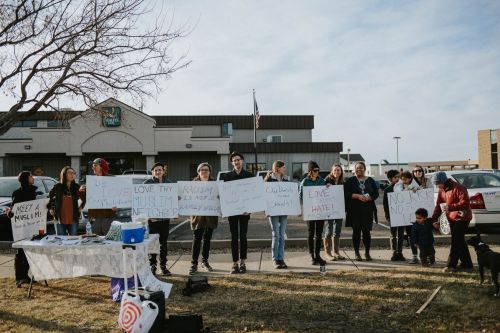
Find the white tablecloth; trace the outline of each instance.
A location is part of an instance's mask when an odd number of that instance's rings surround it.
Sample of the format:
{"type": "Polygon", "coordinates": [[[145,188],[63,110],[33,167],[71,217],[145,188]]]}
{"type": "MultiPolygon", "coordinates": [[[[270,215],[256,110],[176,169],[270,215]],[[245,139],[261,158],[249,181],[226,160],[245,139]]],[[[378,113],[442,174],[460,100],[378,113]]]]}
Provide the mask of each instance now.
{"type": "MultiPolygon", "coordinates": [[[[70,278],[88,275],[102,275],[119,278],[124,278],[123,263],[122,242],[104,240],[104,244],[82,244],[77,240],[68,240],[69,236],[48,236],[40,241],[31,241],[25,240],[14,243],[12,248],[22,248],[25,252],[30,265],[30,269],[36,280],[45,280],[61,278],[70,278]]],[[[151,272],[147,253],[159,253],[159,235],[153,233],[142,243],[136,244],[137,272],[143,286],[147,287],[151,290],[163,290],[167,298],[172,285],[156,279],[151,272]]],[[[131,250],[127,250],[127,276],[132,276],[133,271],[131,250]]]]}

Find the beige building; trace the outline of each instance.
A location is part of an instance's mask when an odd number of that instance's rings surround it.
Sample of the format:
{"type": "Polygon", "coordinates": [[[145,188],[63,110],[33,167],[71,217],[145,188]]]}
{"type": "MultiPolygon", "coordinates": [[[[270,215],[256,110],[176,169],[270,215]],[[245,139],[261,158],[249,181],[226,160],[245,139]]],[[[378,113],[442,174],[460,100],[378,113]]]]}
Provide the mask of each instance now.
{"type": "Polygon", "coordinates": [[[76,170],[82,181],[86,174],[91,174],[91,161],[99,156],[110,162],[110,171],[115,175],[129,169],[149,169],[157,161],[166,163],[169,177],[175,180],[190,180],[196,173],[196,167],[200,162],[207,161],[214,166],[214,176],[217,171],[230,169],[228,158],[231,151],[239,151],[244,154],[249,169],[269,170],[274,159],[282,159],[287,163],[290,176],[301,176],[310,158],[325,166],[339,162],[339,153],[342,149],[342,142],[312,142],[312,130],[314,126],[314,116],[261,116],[257,139],[258,164],[254,165],[253,132],[253,116],[151,116],[117,100],[110,98],[96,107],[106,113],[97,115],[91,111],[68,111],[63,118],[60,113],[44,111],[38,112],[30,119],[19,122],[0,138],[0,176],[16,175],[20,170],[30,170],[35,174],[56,177],[63,166],[70,165],[76,170]]]}
{"type": "Polygon", "coordinates": [[[500,161],[498,153],[498,139],[500,136],[500,129],[489,129],[485,130],[478,130],[478,148],[479,164],[479,168],[484,169],[499,169],[500,161]]]}

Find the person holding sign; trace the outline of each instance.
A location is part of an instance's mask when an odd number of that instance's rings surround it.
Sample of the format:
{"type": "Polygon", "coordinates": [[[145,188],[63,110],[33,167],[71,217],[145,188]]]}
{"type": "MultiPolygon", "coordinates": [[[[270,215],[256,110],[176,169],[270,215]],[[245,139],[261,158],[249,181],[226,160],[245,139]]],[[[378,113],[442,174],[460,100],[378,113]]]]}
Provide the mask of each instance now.
{"type": "MultiPolygon", "coordinates": [[[[340,260],[345,260],[344,256],[341,256],[339,251],[340,241],[340,237],[342,226],[343,219],[333,219],[326,221],[328,223],[326,231],[325,229],[324,241],[324,245],[326,254],[329,259],[333,261],[340,260]]],[[[344,182],[343,171],[342,167],[337,164],[332,166],[330,174],[325,178],[326,184],[335,185],[339,185],[343,186],[344,182]]]]}
{"type": "MultiPolygon", "coordinates": [[[[148,219],[149,234],[159,234],[160,250],[160,268],[163,275],[168,276],[172,274],[167,267],[167,242],[169,234],[169,219],[148,219]]],[[[153,178],[145,180],[143,184],[169,183],[173,182],[165,177],[164,164],[157,162],[152,166],[151,170],[153,174],[153,178]]],[[[157,263],[157,255],[155,253],[149,255],[151,269],[153,274],[156,275],[157,263]]]]}
{"type": "MultiPolygon", "coordinates": [[[[37,187],[33,185],[34,183],[34,179],[30,171],[22,171],[18,176],[18,180],[20,183],[20,188],[14,191],[12,195],[12,202],[11,207],[18,203],[28,201],[35,200],[37,195],[36,193],[37,187]]],[[[29,268],[29,264],[26,256],[23,249],[18,249],[14,261],[14,265],[16,282],[16,286],[19,288],[24,283],[30,283],[31,280],[28,274],[29,268]]],[[[8,215],[11,219],[14,215],[10,210],[8,215]]]]}
{"type": "Polygon", "coordinates": [[[346,216],[346,227],[349,226],[353,228],[353,232],[352,239],[355,252],[355,259],[358,261],[363,261],[359,252],[361,240],[361,232],[365,249],[365,257],[368,262],[372,260],[370,255],[371,237],[372,223],[373,225],[375,205],[374,201],[378,198],[379,194],[375,181],[370,177],[365,176],[366,166],[362,161],[355,164],[355,175],[347,180],[344,186],[346,198],[347,213],[346,216]]]}
{"type": "MultiPolygon", "coordinates": [[[[208,261],[212,235],[215,228],[216,230],[218,223],[218,216],[191,216],[191,228],[193,231],[192,254],[191,267],[188,274],[194,274],[198,269],[198,260],[201,249],[202,252],[202,261],[201,265],[206,271],[211,272],[213,269],[208,261]],[[203,239],[203,245],[201,244],[203,239]]],[[[211,177],[212,171],[211,165],[207,162],[204,162],[198,165],[197,170],[198,175],[192,181],[214,181],[211,177]]]]}
{"type": "MultiPolygon", "coordinates": [[[[403,240],[405,228],[404,226],[390,226],[391,240],[391,246],[393,254],[390,261],[406,261],[406,259],[403,255],[403,240]]],[[[390,193],[394,192],[394,186],[398,183],[400,178],[399,171],[395,170],[389,170],[387,173],[387,177],[390,183],[388,187],[384,189],[383,205],[386,221],[391,225],[390,214],[389,201],[388,197],[390,193]]]]}
{"type": "MultiPolygon", "coordinates": [[[[312,261],[312,265],[317,265],[324,266],[326,263],[326,261],[320,257],[320,253],[322,240],[322,236],[324,224],[324,220],[311,220],[307,221],[308,227],[308,246],[312,261]]],[[[326,185],[325,180],[319,176],[320,169],[318,164],[314,161],[309,161],[308,166],[308,172],[307,176],[303,179],[300,185],[300,198],[303,199],[303,186],[321,186],[326,185]]]]}
{"type": "MultiPolygon", "coordinates": [[[[233,265],[229,274],[246,273],[246,266],[245,261],[247,258],[247,233],[250,214],[243,214],[228,217],[231,235],[231,248],[233,265]],[[238,237],[239,235],[240,251],[241,249],[240,255],[238,249],[238,237]],[[238,267],[238,255],[240,258],[240,264],[238,267]]],[[[253,177],[251,173],[243,169],[244,161],[243,155],[237,152],[233,152],[230,156],[230,160],[234,170],[224,175],[224,182],[253,177]]]]}
{"type": "MultiPolygon", "coordinates": [[[[287,221],[287,215],[283,215],[279,216],[268,216],[272,231],[272,256],[273,264],[276,269],[286,269],[287,266],[284,260],[285,236],[287,221]]],[[[276,182],[289,181],[286,175],[286,167],[283,161],[278,160],[273,162],[272,170],[273,171],[266,175],[264,181],[269,182],[276,182]]]]}
{"type": "Polygon", "coordinates": [[[79,218],[82,210],[85,205],[85,187],[80,185],[75,182],[75,170],[68,166],[64,166],[60,173],[60,182],[54,185],[49,194],[49,205],[48,203],[49,212],[53,217],[57,235],[77,235],[79,218]],[[78,199],[81,198],[81,206],[78,205],[78,199]]]}
{"type": "Polygon", "coordinates": [[[442,212],[446,213],[446,217],[450,224],[451,232],[451,245],[447,265],[443,271],[448,272],[454,271],[458,268],[468,270],[472,269],[473,266],[468,248],[465,239],[465,234],[472,217],[472,211],[470,207],[470,203],[467,189],[462,185],[447,177],[446,172],[440,171],[433,175],[432,181],[439,189],[436,205],[432,217],[433,222],[437,222],[442,212]],[[459,259],[462,263],[457,267],[459,259]],[[440,207],[443,203],[444,210],[440,207]]]}
{"type": "MultiPolygon", "coordinates": [[[[88,214],[90,221],[91,219],[93,233],[99,235],[106,235],[110,228],[111,224],[115,217],[118,210],[116,207],[109,209],[88,209],[88,214]]],[[[92,168],[95,176],[108,176],[109,165],[103,158],[97,158],[93,161],[92,168]]]]}

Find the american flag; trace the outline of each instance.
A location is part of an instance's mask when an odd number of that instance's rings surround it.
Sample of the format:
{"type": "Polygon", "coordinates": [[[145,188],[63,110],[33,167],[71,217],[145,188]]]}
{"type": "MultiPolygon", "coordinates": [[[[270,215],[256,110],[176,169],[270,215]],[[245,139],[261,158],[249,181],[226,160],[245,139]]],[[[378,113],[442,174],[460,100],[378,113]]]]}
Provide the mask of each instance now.
{"type": "Polygon", "coordinates": [[[257,103],[255,97],[254,98],[254,103],[255,117],[255,121],[256,129],[260,128],[259,127],[259,123],[260,115],[257,103]]]}

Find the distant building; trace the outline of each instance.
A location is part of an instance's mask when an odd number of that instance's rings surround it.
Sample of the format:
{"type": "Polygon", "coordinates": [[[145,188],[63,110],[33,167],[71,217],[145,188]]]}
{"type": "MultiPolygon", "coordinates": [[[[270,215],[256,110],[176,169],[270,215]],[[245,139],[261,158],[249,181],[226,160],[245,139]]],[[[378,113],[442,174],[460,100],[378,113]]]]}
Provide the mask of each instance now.
{"type": "Polygon", "coordinates": [[[358,162],[365,162],[365,159],[361,156],[363,155],[359,154],[353,153],[354,154],[348,153],[350,154],[340,154],[340,163],[343,167],[344,172],[347,173],[352,173],[354,172],[355,164],[358,162]]]}
{"type": "Polygon", "coordinates": [[[444,161],[422,162],[412,162],[408,163],[410,168],[412,168],[417,165],[421,165],[426,173],[433,172],[441,170],[445,171],[446,170],[470,170],[478,168],[478,161],[472,160],[457,160],[453,161],[444,161]]]}
{"type": "Polygon", "coordinates": [[[391,163],[386,160],[382,160],[377,164],[371,164],[367,165],[367,170],[366,174],[371,177],[373,177],[377,179],[386,179],[386,175],[388,171],[393,169],[395,170],[404,171],[409,169],[409,164],[400,162],[399,164],[395,163],[391,163]]]}
{"type": "Polygon", "coordinates": [[[478,130],[478,146],[479,168],[484,169],[499,169],[500,161],[498,153],[498,139],[500,136],[500,129],[489,129],[485,130],[478,130]]]}

